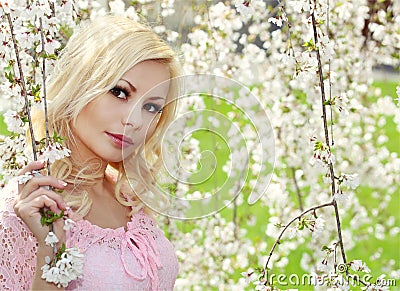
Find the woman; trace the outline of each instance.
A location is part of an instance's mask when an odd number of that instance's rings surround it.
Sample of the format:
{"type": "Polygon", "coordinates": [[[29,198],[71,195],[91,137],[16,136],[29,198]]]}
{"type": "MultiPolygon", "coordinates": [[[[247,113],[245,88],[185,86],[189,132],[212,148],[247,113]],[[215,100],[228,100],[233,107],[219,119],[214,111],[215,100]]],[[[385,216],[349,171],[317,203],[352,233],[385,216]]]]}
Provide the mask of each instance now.
{"type": "MultiPolygon", "coordinates": [[[[134,21],[113,16],[105,16],[82,28],[71,37],[57,65],[47,93],[49,101],[48,114],[50,128],[66,139],[65,144],[71,151],[70,156],[51,164],[51,176],[35,176],[24,184],[18,184],[14,178],[0,196],[6,197],[5,206],[0,212],[0,290],[47,289],[56,289],[55,285],[42,279],[42,266],[46,264],[46,256],[53,257],[53,249],[44,242],[50,229],[40,224],[40,209],[47,208],[57,213],[66,210],[76,223],[66,232],[57,220],[54,224],[54,232],[69,247],[78,247],[84,255],[83,277],[68,283],[67,290],[172,290],[178,271],[177,260],[172,246],[150,216],[152,211],[167,207],[168,201],[156,186],[155,178],[161,166],[160,141],[163,133],[175,114],[178,87],[173,78],[178,75],[179,69],[174,53],[151,29],[134,21]]],[[[45,168],[44,162],[32,162],[21,171],[20,175],[45,168]]],[[[34,122],[38,136],[43,136],[44,128],[43,118],[37,117],[34,122]]]]}

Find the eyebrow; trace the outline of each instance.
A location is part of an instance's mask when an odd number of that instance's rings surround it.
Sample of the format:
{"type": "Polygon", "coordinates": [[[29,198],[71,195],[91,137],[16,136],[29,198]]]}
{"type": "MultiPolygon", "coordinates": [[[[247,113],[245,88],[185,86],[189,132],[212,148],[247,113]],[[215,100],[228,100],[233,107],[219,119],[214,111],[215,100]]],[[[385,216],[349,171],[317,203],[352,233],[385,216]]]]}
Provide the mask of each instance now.
{"type": "MultiPolygon", "coordinates": [[[[123,78],[119,79],[123,81],[124,81],[129,84],[130,88],[132,91],[136,91],[136,87],[132,85],[129,81],[123,78]]],[[[147,99],[154,100],[164,100],[165,102],[166,98],[161,97],[157,96],[152,96],[154,97],[150,97],[147,99]]]]}

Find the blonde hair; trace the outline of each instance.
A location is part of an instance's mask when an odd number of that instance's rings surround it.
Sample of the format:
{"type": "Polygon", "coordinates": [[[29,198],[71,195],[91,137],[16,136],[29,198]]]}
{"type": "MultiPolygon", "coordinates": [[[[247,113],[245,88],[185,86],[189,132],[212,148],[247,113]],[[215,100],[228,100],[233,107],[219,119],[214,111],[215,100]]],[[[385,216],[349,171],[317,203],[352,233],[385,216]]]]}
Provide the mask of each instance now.
{"type": "MultiPolygon", "coordinates": [[[[168,66],[170,71],[171,84],[167,98],[167,104],[164,108],[153,135],[127,160],[116,163],[109,163],[107,171],[111,170],[117,174],[115,187],[115,194],[117,199],[121,204],[132,207],[131,215],[144,206],[147,213],[153,210],[160,211],[168,206],[168,199],[157,186],[155,178],[162,167],[161,146],[161,139],[169,123],[174,119],[176,111],[176,98],[178,94],[179,86],[174,78],[179,75],[180,67],[173,50],[149,27],[132,20],[116,16],[110,16],[101,17],[82,27],[71,37],[63,51],[61,57],[58,61],[48,87],[47,97],[49,101],[48,110],[48,116],[51,129],[57,132],[59,136],[66,137],[66,146],[70,147],[74,142],[74,138],[71,128],[74,124],[78,115],[85,106],[99,96],[108,92],[127,71],[137,64],[149,60],[157,61],[168,66]],[[130,183],[136,185],[128,187],[128,177],[130,183]],[[128,175],[133,170],[134,176],[128,175]]],[[[85,167],[82,162],[78,162],[69,157],[55,162],[51,167],[51,174],[73,185],[77,191],[69,192],[62,194],[65,201],[83,217],[90,211],[91,202],[86,189],[95,183],[96,179],[103,177],[104,173],[85,167]]],[[[44,123],[42,118],[35,118],[35,124],[41,136],[44,132],[44,123]]]]}

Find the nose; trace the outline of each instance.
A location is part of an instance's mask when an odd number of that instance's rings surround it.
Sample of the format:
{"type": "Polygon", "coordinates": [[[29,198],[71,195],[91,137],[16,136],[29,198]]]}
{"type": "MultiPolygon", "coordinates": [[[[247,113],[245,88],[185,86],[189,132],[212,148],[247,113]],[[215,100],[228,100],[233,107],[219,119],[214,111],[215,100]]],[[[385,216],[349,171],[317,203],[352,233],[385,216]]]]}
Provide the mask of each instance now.
{"type": "Polygon", "coordinates": [[[124,114],[122,118],[121,123],[125,126],[129,126],[136,130],[141,130],[143,125],[143,121],[142,112],[140,104],[136,104],[133,106],[128,108],[124,114]]]}

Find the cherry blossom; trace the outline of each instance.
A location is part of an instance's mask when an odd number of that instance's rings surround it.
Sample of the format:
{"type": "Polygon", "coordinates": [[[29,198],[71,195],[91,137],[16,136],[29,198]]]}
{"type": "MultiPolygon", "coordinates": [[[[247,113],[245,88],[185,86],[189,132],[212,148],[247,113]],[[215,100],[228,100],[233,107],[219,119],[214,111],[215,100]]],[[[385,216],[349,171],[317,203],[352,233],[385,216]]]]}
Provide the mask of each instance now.
{"type": "Polygon", "coordinates": [[[53,231],[52,233],[51,230],[47,235],[45,239],[45,243],[50,246],[54,246],[55,244],[59,242],[59,240],[56,235],[55,235],[53,231]]]}
{"type": "Polygon", "coordinates": [[[49,257],[46,257],[46,263],[41,269],[43,272],[41,277],[45,280],[50,283],[55,283],[59,288],[68,286],[69,282],[81,278],[83,274],[83,254],[76,248],[67,248],[60,256],[60,258],[55,261],[55,265],[52,265],[52,262],[49,257]]]}
{"type": "Polygon", "coordinates": [[[7,128],[10,132],[21,133],[21,134],[25,132],[25,129],[23,120],[21,118],[20,114],[14,111],[9,109],[5,114],[4,112],[4,121],[7,125],[7,128]]]}
{"type": "Polygon", "coordinates": [[[71,227],[76,223],[72,220],[73,219],[67,218],[65,219],[64,220],[64,224],[63,228],[64,230],[68,230],[72,228],[71,227]]]}
{"type": "Polygon", "coordinates": [[[349,263],[351,269],[355,271],[361,271],[366,273],[370,273],[370,270],[362,260],[354,260],[349,263]]]}
{"type": "Polygon", "coordinates": [[[53,163],[57,160],[61,159],[70,155],[70,150],[64,147],[60,144],[60,143],[56,142],[54,144],[50,144],[40,152],[39,160],[49,161],[49,163],[53,163]]]}
{"type": "Polygon", "coordinates": [[[245,17],[249,17],[254,13],[254,9],[251,5],[251,1],[249,1],[235,0],[235,5],[236,9],[239,13],[245,17]]]}
{"type": "Polygon", "coordinates": [[[341,174],[339,178],[339,182],[340,182],[345,186],[352,189],[356,189],[359,186],[360,182],[359,175],[357,174],[341,174]]]}

